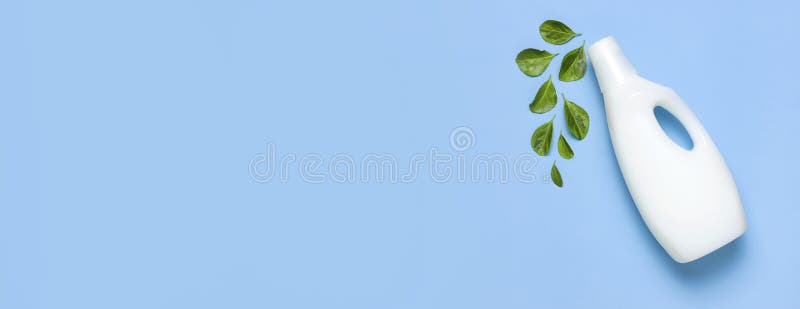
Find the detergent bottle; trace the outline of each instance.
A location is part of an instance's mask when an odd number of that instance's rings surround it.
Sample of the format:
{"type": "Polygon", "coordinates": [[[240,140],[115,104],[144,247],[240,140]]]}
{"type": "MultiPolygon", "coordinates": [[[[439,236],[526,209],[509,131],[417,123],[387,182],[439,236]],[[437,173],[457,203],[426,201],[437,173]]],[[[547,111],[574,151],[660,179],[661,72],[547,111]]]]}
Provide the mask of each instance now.
{"type": "Polygon", "coordinates": [[[747,227],[744,213],[735,182],[722,156],[699,120],[679,96],[671,89],[642,78],[624,55],[613,37],[607,37],[595,43],[587,51],[603,95],[610,136],[619,166],[632,198],[647,226],[655,238],[674,260],[681,263],[690,262],[706,255],[734,240],[744,233],[747,227]],[[661,107],[677,118],[685,128],[693,144],[690,150],[675,143],[662,129],[654,113],[655,107],[661,107]]]}

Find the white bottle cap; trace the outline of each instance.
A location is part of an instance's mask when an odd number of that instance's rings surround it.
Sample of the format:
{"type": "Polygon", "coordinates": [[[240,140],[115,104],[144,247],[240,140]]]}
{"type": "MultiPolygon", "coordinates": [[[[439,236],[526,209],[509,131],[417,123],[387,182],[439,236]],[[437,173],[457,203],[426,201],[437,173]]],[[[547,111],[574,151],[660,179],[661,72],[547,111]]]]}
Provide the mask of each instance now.
{"type": "Polygon", "coordinates": [[[627,77],[638,75],[635,69],[622,52],[616,41],[613,37],[608,36],[592,44],[588,50],[589,57],[595,72],[600,88],[602,92],[609,87],[622,84],[627,77]]]}

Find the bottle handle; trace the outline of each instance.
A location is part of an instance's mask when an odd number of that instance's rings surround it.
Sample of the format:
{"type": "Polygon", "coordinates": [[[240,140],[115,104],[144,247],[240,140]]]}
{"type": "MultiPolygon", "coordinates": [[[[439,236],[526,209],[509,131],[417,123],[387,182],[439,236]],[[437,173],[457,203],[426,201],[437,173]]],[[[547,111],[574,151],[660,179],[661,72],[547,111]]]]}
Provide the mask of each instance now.
{"type": "MultiPolygon", "coordinates": [[[[654,104],[653,108],[660,106],[676,117],[681,123],[688,133],[693,142],[693,148],[686,151],[703,151],[708,144],[708,139],[704,128],[698,119],[685,102],[672,90],[668,88],[654,104]]],[[[671,140],[669,141],[677,147],[683,148],[674,143],[675,142],[671,140]]]]}

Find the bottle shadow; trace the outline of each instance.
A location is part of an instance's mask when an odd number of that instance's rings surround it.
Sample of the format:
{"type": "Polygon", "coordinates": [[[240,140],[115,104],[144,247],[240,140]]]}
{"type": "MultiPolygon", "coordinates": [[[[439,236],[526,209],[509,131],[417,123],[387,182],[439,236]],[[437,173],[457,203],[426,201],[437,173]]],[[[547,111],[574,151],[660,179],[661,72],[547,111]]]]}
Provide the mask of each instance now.
{"type": "Polygon", "coordinates": [[[628,202],[625,206],[628,210],[629,218],[639,231],[640,239],[648,245],[651,256],[658,258],[673,277],[687,285],[694,287],[701,287],[721,280],[733,271],[742,260],[746,250],[747,240],[746,233],[730,243],[699,259],[688,263],[678,263],[671,258],[657,241],[647,227],[631,197],[623,178],[620,173],[616,173],[622,193],[628,202]]]}

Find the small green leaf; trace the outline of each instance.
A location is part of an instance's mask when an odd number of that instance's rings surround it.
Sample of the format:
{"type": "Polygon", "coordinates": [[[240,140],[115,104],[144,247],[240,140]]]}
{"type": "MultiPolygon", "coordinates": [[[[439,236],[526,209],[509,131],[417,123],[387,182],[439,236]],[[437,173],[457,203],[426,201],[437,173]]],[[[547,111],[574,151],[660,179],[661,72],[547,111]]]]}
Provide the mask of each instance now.
{"type": "Polygon", "coordinates": [[[561,132],[559,137],[558,144],[558,151],[562,158],[566,159],[570,159],[574,157],[574,153],[570,146],[567,142],[562,133],[561,132]]]}
{"type": "Polygon", "coordinates": [[[546,123],[538,127],[533,134],[531,140],[531,145],[534,151],[538,154],[542,156],[546,156],[549,152],[550,147],[552,139],[553,125],[554,115],[552,119],[546,123]]]}
{"type": "Polygon", "coordinates": [[[549,111],[554,108],[557,102],[557,96],[555,88],[552,82],[552,75],[538,90],[533,101],[529,106],[530,112],[541,114],[549,111]]]}
{"type": "Polygon", "coordinates": [[[586,71],[586,58],[584,50],[585,40],[584,43],[579,47],[570,51],[563,57],[559,74],[559,80],[566,82],[579,80],[583,77],[586,71]]]}
{"type": "Polygon", "coordinates": [[[581,107],[573,102],[567,100],[562,92],[562,96],[564,100],[564,111],[567,124],[569,130],[572,135],[579,140],[581,140],[586,137],[589,129],[590,119],[588,113],[581,107]]]}
{"type": "Polygon", "coordinates": [[[541,75],[549,65],[551,61],[557,54],[552,54],[546,51],[529,48],[519,52],[516,58],[516,62],[520,70],[526,75],[534,77],[541,75]]]}
{"type": "Polygon", "coordinates": [[[558,21],[552,20],[547,20],[541,24],[539,30],[542,37],[546,42],[553,44],[560,45],[565,43],[572,39],[572,38],[580,35],[580,33],[576,33],[571,29],[563,23],[558,21]]]}
{"type": "Polygon", "coordinates": [[[551,169],[551,179],[553,183],[559,187],[563,187],[563,181],[560,172],[557,167],[555,160],[554,162],[551,169]]]}

